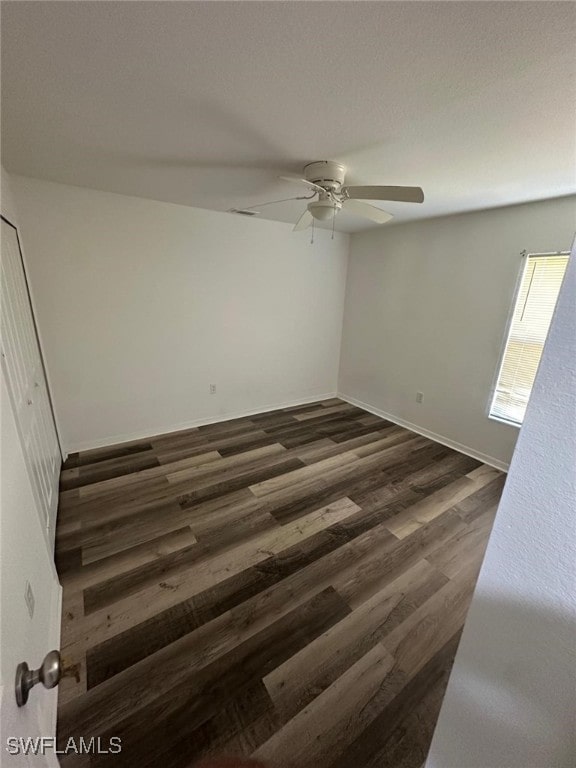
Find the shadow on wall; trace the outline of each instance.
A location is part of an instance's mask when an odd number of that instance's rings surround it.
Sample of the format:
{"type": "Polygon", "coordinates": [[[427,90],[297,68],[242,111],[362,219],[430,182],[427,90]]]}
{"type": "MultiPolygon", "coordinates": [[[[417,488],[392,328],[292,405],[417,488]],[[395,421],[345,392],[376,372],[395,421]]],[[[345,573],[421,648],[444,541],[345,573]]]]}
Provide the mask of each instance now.
{"type": "Polygon", "coordinates": [[[576,617],[571,609],[555,610],[550,606],[497,599],[476,595],[465,627],[425,768],[574,768],[576,753],[576,739],[574,733],[574,714],[576,710],[576,617]]]}

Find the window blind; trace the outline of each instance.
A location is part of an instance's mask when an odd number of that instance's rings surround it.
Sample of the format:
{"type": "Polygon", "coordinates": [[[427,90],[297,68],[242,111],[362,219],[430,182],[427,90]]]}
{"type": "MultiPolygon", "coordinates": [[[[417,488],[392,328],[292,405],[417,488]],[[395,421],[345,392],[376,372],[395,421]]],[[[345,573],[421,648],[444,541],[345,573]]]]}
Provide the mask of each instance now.
{"type": "Polygon", "coordinates": [[[490,410],[491,416],[518,424],[522,423],[562,281],[568,261],[568,255],[528,255],[515,304],[509,333],[499,372],[497,384],[490,410]]]}

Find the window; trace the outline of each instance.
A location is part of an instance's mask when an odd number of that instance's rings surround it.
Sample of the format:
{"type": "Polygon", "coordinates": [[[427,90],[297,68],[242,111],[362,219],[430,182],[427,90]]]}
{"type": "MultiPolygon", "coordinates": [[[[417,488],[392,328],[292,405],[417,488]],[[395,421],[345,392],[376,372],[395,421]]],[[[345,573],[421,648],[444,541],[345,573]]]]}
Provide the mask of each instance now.
{"type": "Polygon", "coordinates": [[[522,423],[562,281],[568,261],[568,254],[536,254],[527,256],[515,304],[507,340],[499,371],[497,383],[490,409],[490,416],[502,420],[519,425],[522,423]]]}

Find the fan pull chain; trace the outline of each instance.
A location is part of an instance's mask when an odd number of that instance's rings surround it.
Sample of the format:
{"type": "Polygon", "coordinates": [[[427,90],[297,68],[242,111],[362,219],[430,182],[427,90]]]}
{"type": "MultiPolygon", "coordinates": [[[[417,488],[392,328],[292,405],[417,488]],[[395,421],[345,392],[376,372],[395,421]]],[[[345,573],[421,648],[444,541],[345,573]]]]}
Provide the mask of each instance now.
{"type": "Polygon", "coordinates": [[[314,218],[312,222],[311,239],[311,244],[315,243],[314,242],[315,221],[315,219],[314,218]]]}
{"type": "Polygon", "coordinates": [[[334,205],[334,215],[332,219],[332,233],[331,238],[333,241],[334,237],[335,223],[336,211],[337,213],[336,205],[334,205]]]}

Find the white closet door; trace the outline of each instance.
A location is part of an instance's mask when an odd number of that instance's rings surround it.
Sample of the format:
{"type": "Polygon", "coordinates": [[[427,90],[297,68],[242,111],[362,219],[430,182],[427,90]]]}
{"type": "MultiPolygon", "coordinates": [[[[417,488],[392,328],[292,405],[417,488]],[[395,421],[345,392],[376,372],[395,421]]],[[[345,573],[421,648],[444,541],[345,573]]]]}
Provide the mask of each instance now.
{"type": "Polygon", "coordinates": [[[1,227],[1,329],[2,361],[10,392],[10,396],[40,515],[51,547],[53,543],[58,496],[58,485],[61,462],[61,456],[38,340],[36,333],[16,229],[2,218],[1,227]]]}

